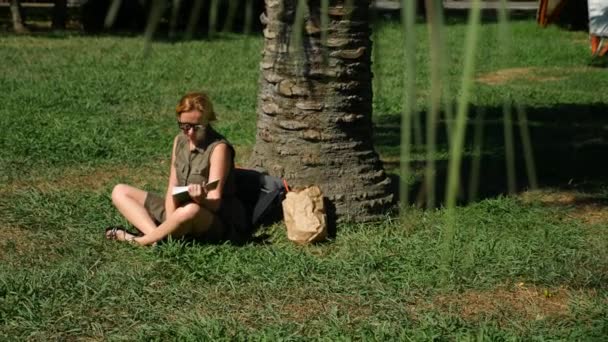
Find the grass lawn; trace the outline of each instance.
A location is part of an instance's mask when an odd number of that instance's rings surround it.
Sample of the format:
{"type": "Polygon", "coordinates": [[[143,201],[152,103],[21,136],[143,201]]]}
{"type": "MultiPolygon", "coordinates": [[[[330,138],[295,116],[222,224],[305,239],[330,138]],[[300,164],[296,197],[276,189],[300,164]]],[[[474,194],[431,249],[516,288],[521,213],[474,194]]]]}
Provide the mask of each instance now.
{"type": "MultiPolygon", "coordinates": [[[[590,67],[586,33],[538,28],[530,19],[511,23],[513,38],[508,59],[499,55],[496,23],[483,24],[470,117],[484,114],[482,155],[477,200],[456,208],[450,229],[444,209],[423,210],[414,206],[401,217],[389,217],[377,224],[339,226],[336,238],[327,243],[303,247],[288,242],[282,225],[267,228],[267,243],[244,245],[188,245],[174,240],[153,248],[138,248],[103,240],[103,227],[124,222],[110,203],[109,194],[116,183],[128,183],[156,192],[165,188],[172,137],[177,133],[172,107],[185,91],[205,88],[214,100],[220,120],[217,127],[236,145],[239,163],[245,164],[254,142],[256,96],[261,38],[222,34],[217,40],[172,43],[154,42],[150,56],[142,57],[142,39],[133,37],[56,34],[29,36],[0,35],[0,87],[2,94],[0,117],[0,340],[92,339],[97,340],[241,339],[414,340],[603,340],[608,334],[608,189],[606,177],[608,79],[605,69],[590,67]],[[505,196],[505,178],[502,109],[506,100],[514,101],[528,116],[540,189],[529,192],[519,144],[515,144],[517,194],[505,196]],[[446,244],[445,231],[453,231],[454,238],[446,244]]],[[[396,173],[399,153],[399,124],[403,93],[403,40],[397,24],[388,22],[378,26],[374,38],[378,51],[374,63],[374,114],[376,146],[389,172],[396,173]]],[[[458,97],[465,25],[455,21],[447,24],[447,86],[454,102],[458,97]]],[[[417,55],[417,110],[424,114],[428,106],[429,83],[427,37],[423,24],[417,26],[420,50],[417,55]]],[[[437,162],[445,162],[447,144],[441,134],[437,162]]],[[[414,160],[423,159],[422,146],[414,146],[414,160]]]]}

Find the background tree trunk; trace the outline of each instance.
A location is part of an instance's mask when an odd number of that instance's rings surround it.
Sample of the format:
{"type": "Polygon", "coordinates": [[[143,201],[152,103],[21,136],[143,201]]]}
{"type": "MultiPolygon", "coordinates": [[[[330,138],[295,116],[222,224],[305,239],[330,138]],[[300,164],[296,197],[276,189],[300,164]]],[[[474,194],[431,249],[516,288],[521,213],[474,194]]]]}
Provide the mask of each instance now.
{"type": "Polygon", "coordinates": [[[257,134],[251,162],[254,166],[266,168],[271,174],[283,177],[293,186],[319,185],[335,211],[338,221],[361,222],[377,219],[391,203],[390,180],[386,175],[372,144],[372,87],[370,26],[369,21],[369,0],[353,0],[353,8],[345,8],[346,1],[330,1],[327,40],[322,42],[320,0],[306,0],[307,11],[301,35],[294,35],[298,0],[266,0],[266,14],[261,19],[266,25],[257,110],[257,134]],[[299,47],[289,42],[299,41],[299,47]]]}
{"type": "Polygon", "coordinates": [[[24,23],[24,17],[21,6],[19,0],[10,0],[10,9],[12,18],[13,28],[16,33],[24,33],[29,32],[24,23]]]}

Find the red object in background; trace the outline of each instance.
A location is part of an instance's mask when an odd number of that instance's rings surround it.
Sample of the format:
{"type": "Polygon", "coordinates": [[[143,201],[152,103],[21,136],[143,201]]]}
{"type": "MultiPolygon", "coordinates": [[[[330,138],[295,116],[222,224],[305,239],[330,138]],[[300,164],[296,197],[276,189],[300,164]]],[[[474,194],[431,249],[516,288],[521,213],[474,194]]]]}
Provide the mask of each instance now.
{"type": "Polygon", "coordinates": [[[540,0],[537,15],[537,21],[542,27],[546,26],[550,23],[556,21],[560,13],[568,1],[566,0],[540,0]]]}

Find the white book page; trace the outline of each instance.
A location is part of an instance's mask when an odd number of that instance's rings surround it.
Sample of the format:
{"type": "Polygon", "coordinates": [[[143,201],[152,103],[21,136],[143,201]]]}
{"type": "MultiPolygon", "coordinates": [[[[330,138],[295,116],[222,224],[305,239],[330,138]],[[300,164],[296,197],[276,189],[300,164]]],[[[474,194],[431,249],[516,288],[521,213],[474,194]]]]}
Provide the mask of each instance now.
{"type": "Polygon", "coordinates": [[[185,192],[187,193],[188,191],[188,186],[174,186],[172,192],[173,195],[179,194],[185,192]]]}

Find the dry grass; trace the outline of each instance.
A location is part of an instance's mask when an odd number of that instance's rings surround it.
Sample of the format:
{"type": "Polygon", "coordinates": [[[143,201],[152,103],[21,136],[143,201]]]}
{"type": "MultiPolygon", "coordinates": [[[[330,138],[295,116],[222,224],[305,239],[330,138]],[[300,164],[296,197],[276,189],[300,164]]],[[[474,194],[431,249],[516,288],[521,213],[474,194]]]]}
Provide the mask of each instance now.
{"type": "Polygon", "coordinates": [[[533,67],[525,67],[520,68],[511,68],[499,70],[477,76],[476,81],[488,85],[500,85],[515,81],[541,82],[558,81],[565,79],[571,74],[585,72],[593,71],[592,68],[579,67],[575,68],[557,68],[553,67],[549,68],[533,67]]]}
{"type": "Polygon", "coordinates": [[[179,311],[182,313],[170,316],[170,320],[181,321],[187,320],[193,317],[207,317],[211,318],[220,316],[227,311],[241,324],[252,329],[257,329],[283,321],[287,321],[298,324],[305,324],[332,314],[347,315],[352,322],[363,321],[374,314],[374,309],[372,305],[364,302],[362,297],[350,295],[336,295],[329,298],[324,294],[315,295],[315,291],[302,289],[286,290],[283,294],[269,298],[263,294],[255,293],[232,292],[226,289],[219,289],[216,293],[206,294],[204,299],[194,301],[190,308],[179,311]],[[237,305],[227,303],[239,303],[237,305]],[[221,312],[216,311],[221,308],[221,312]]]}
{"type": "Polygon", "coordinates": [[[539,190],[526,192],[521,195],[522,200],[527,203],[538,202],[544,205],[569,208],[568,217],[578,220],[586,224],[595,225],[608,224],[608,208],[606,199],[602,200],[589,195],[573,191],[546,191],[539,190]]]}
{"type": "Polygon", "coordinates": [[[0,244],[0,260],[6,261],[9,257],[14,257],[14,253],[18,256],[26,255],[32,248],[34,244],[33,239],[31,239],[29,232],[23,229],[9,226],[0,228],[1,235],[0,244]]]}
{"type": "Polygon", "coordinates": [[[11,193],[24,188],[34,188],[39,191],[45,193],[60,190],[70,190],[85,189],[97,193],[117,183],[126,183],[136,187],[143,188],[150,184],[159,184],[163,186],[166,184],[168,176],[168,162],[164,161],[160,161],[155,164],[143,165],[137,168],[117,165],[104,166],[93,169],[83,168],[68,168],[57,177],[45,178],[40,178],[31,180],[23,181],[18,180],[9,184],[2,192],[11,193]]]}
{"type": "Polygon", "coordinates": [[[425,313],[437,311],[457,316],[468,321],[477,321],[489,318],[495,319],[502,326],[506,326],[515,316],[527,320],[559,319],[570,315],[569,305],[571,300],[575,298],[584,298],[595,297],[597,294],[595,290],[571,290],[564,287],[546,288],[519,283],[509,287],[499,287],[495,289],[486,291],[470,290],[455,294],[440,294],[431,298],[414,302],[409,309],[413,318],[418,319],[425,313]]]}
{"type": "Polygon", "coordinates": [[[520,282],[514,289],[497,288],[491,291],[481,291],[471,290],[455,296],[440,295],[433,299],[433,305],[444,311],[456,310],[462,318],[466,320],[475,319],[484,316],[522,316],[529,320],[563,316],[568,315],[568,302],[571,295],[568,290],[564,288],[546,289],[533,286],[526,286],[520,282]]]}
{"type": "Polygon", "coordinates": [[[41,257],[46,262],[52,262],[60,257],[57,251],[61,244],[59,240],[49,243],[40,244],[41,239],[35,233],[23,228],[11,226],[4,226],[0,228],[0,262],[10,264],[16,266],[29,266],[35,264],[41,257]]]}

